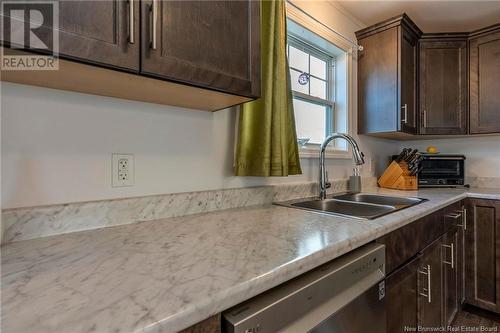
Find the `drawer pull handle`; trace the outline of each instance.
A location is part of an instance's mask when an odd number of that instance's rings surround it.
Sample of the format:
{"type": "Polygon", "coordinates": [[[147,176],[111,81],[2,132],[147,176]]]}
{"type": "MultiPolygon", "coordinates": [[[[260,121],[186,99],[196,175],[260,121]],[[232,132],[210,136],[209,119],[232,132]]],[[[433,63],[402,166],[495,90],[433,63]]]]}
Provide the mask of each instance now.
{"type": "Polygon", "coordinates": [[[128,0],[129,10],[129,39],[128,39],[130,44],[134,44],[135,42],[135,21],[134,4],[134,0],[128,0]]]}
{"type": "Polygon", "coordinates": [[[152,3],[150,8],[150,12],[152,16],[151,23],[152,21],[151,28],[151,36],[152,34],[151,41],[151,48],[154,50],[158,49],[157,48],[157,31],[156,33],[157,27],[158,14],[157,12],[158,10],[157,5],[158,7],[157,0],[152,0],[152,3]]]}
{"type": "Polygon", "coordinates": [[[461,217],[463,215],[460,213],[449,213],[445,215],[446,217],[451,218],[456,220],[457,219],[461,217]]]}
{"type": "Polygon", "coordinates": [[[428,303],[431,303],[432,302],[431,295],[431,269],[430,265],[427,265],[422,268],[425,270],[418,270],[418,273],[422,274],[427,276],[427,288],[423,288],[423,292],[419,292],[419,295],[426,297],[428,301],[428,303]]]}
{"type": "MultiPolygon", "coordinates": [[[[443,260],[443,263],[451,265],[451,267],[453,270],[455,265],[454,262],[454,243],[449,244],[451,245],[443,244],[441,245],[446,248],[450,248],[451,250],[451,261],[449,261],[443,260]]],[[[446,258],[446,255],[445,256],[446,258]]]]}
{"type": "Polygon", "coordinates": [[[467,209],[463,206],[461,211],[457,211],[461,214],[462,218],[462,224],[457,224],[457,226],[462,227],[465,232],[467,229],[467,209]]]}

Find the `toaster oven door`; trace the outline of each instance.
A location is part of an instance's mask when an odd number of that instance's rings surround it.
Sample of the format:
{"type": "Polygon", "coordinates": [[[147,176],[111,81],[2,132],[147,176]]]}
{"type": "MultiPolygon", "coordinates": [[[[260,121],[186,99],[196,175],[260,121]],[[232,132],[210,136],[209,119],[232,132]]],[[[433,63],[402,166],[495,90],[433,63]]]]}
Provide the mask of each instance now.
{"type": "Polygon", "coordinates": [[[419,187],[449,186],[457,186],[464,185],[464,159],[456,158],[426,158],[420,163],[421,170],[419,173],[419,187]]]}

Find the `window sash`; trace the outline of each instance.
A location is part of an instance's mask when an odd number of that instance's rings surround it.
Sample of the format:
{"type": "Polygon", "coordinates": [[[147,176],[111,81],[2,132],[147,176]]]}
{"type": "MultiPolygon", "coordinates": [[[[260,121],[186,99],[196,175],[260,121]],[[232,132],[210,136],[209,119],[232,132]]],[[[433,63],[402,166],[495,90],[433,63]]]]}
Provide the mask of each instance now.
{"type": "MultiPolygon", "coordinates": [[[[335,59],[333,56],[329,55],[303,40],[288,34],[287,52],[289,55],[289,47],[292,46],[308,54],[309,55],[308,64],[308,75],[316,79],[320,80],[326,84],[326,99],[321,98],[293,90],[292,91],[293,97],[304,101],[324,106],[328,109],[326,111],[325,138],[332,133],[334,128],[335,98],[334,90],[335,59]],[[326,80],[310,73],[311,71],[311,64],[310,55],[326,62],[326,80]]],[[[290,69],[300,72],[304,72],[296,68],[290,65],[290,69]]],[[[311,90],[309,82],[309,94],[311,90]]],[[[318,145],[315,143],[311,143],[310,145],[318,145]]]]}
{"type": "MultiPolygon", "coordinates": [[[[326,82],[327,89],[326,96],[326,100],[334,101],[335,99],[334,93],[335,91],[334,87],[335,59],[334,57],[328,54],[303,40],[288,34],[288,41],[287,50],[289,50],[289,46],[292,46],[306,53],[326,62],[326,80],[314,75],[310,73],[311,71],[310,64],[311,62],[309,58],[308,65],[308,75],[321,81],[326,82]]],[[[304,72],[302,71],[290,65],[290,69],[300,72],[304,72]]],[[[310,87],[309,90],[310,93],[310,87]]]]}
{"type": "MultiPolygon", "coordinates": [[[[325,138],[333,132],[334,126],[334,121],[335,103],[331,101],[320,99],[322,98],[313,97],[309,95],[297,92],[293,92],[293,98],[296,99],[326,107],[325,134],[324,132],[325,138]]],[[[318,143],[308,143],[305,145],[318,145],[318,143]]]]}

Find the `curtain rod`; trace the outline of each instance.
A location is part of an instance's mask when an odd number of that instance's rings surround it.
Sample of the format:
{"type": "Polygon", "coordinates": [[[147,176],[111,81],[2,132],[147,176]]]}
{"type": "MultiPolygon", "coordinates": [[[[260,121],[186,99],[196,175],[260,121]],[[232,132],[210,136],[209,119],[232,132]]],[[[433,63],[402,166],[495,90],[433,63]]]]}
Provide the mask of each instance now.
{"type": "Polygon", "coordinates": [[[293,6],[294,8],[298,10],[302,13],[306,15],[310,18],[338,36],[345,40],[355,47],[358,51],[362,51],[363,50],[363,46],[359,45],[358,44],[347,37],[328,26],[309,14],[299,7],[291,2],[290,0],[286,0],[285,2],[289,5],[293,6]]]}

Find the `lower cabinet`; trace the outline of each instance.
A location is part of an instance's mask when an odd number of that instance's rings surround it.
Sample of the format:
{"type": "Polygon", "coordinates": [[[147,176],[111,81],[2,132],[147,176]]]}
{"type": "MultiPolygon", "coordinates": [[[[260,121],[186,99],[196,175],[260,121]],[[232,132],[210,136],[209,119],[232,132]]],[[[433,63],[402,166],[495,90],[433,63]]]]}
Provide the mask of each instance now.
{"type": "Polygon", "coordinates": [[[418,306],[417,309],[418,325],[424,327],[437,327],[441,326],[442,320],[442,273],[441,260],[442,256],[441,239],[440,238],[422,251],[419,268],[417,272],[417,286],[418,290],[417,301],[418,306]]]}
{"type": "Polygon", "coordinates": [[[495,312],[500,313],[500,201],[479,199],[468,199],[466,204],[467,212],[467,222],[465,234],[465,302],[483,309],[495,312]]]}
{"type": "Polygon", "coordinates": [[[388,307],[387,322],[388,332],[392,333],[407,332],[420,327],[434,328],[445,327],[451,324],[460,308],[462,296],[463,252],[463,237],[464,215],[461,202],[452,205],[381,237],[376,241],[386,245],[387,262],[396,262],[391,257],[401,258],[401,254],[397,254],[395,250],[404,245],[404,240],[413,239],[418,241],[411,242],[412,253],[406,251],[406,255],[411,257],[396,268],[392,267],[387,268],[386,293],[388,307]],[[434,228],[431,232],[429,221],[434,222],[434,228]],[[430,241],[430,234],[434,238],[430,241]],[[437,229],[442,232],[437,234],[437,229]]]}
{"type": "Polygon", "coordinates": [[[442,258],[442,271],[443,305],[442,309],[443,325],[446,326],[450,325],[459,311],[461,303],[461,281],[460,277],[462,270],[461,258],[458,254],[462,247],[462,243],[460,240],[460,229],[456,228],[444,235],[441,242],[442,258]]]}
{"type": "Polygon", "coordinates": [[[386,278],[386,294],[387,316],[387,332],[401,332],[405,331],[405,327],[417,328],[417,271],[419,270],[420,258],[417,257],[395,271],[386,278]]]}

